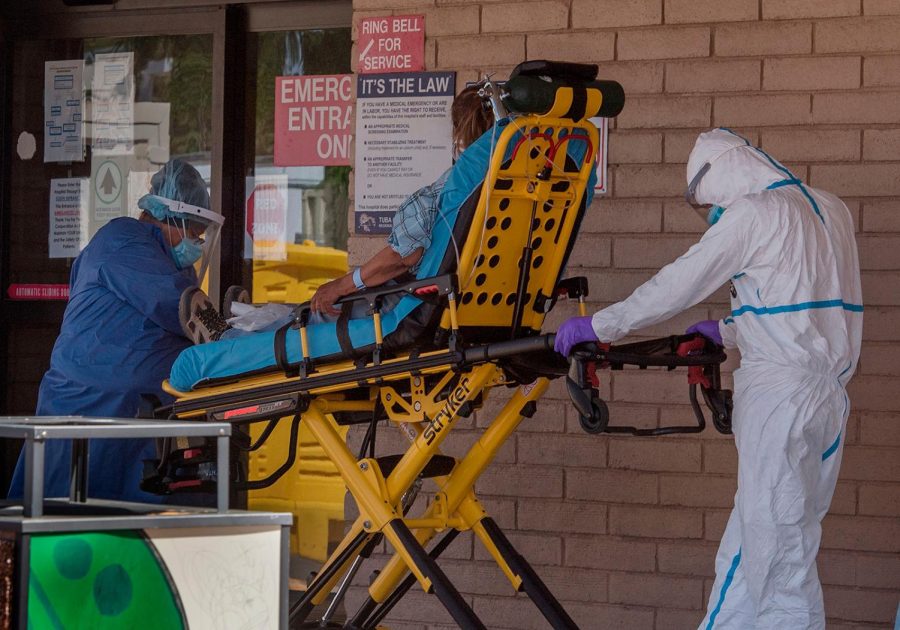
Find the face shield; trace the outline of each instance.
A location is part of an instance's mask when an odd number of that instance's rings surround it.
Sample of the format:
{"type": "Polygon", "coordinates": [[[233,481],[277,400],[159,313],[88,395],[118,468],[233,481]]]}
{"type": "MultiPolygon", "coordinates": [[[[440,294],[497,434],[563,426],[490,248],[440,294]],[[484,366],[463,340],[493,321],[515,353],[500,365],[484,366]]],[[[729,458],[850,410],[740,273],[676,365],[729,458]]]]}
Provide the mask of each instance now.
{"type": "Polygon", "coordinates": [[[193,264],[197,273],[198,283],[202,285],[205,275],[219,242],[224,217],[205,208],[155,195],[147,195],[147,201],[165,206],[165,221],[174,226],[181,232],[182,242],[173,247],[173,255],[179,267],[184,268],[193,264]],[[199,249],[199,257],[194,253],[199,249]]]}

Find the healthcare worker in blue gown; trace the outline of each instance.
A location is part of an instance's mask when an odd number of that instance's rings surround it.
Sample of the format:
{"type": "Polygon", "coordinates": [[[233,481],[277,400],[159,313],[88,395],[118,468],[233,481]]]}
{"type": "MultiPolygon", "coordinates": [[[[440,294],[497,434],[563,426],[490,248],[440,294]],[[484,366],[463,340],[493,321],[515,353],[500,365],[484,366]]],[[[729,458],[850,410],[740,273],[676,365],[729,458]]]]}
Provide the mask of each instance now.
{"type": "MultiPolygon", "coordinates": [[[[36,413],[40,416],[74,415],[134,418],[141,393],[151,393],[167,400],[160,387],[178,353],[191,344],[182,331],[179,319],[179,299],[184,290],[199,283],[194,266],[200,260],[202,276],[222,222],[221,216],[209,211],[209,197],[203,177],[190,164],[173,158],[152,177],[150,192],[139,200],[140,218],[119,217],[99,229],[73,264],[70,282],[70,297],[48,369],[41,382],[36,413]]],[[[90,441],[89,497],[115,500],[159,502],[161,498],[139,490],[144,459],[156,458],[154,439],[105,439],[90,441]]],[[[68,496],[71,442],[56,440],[46,443],[45,497],[68,496]]],[[[19,458],[9,492],[10,499],[23,495],[23,455],[19,458]]]]}

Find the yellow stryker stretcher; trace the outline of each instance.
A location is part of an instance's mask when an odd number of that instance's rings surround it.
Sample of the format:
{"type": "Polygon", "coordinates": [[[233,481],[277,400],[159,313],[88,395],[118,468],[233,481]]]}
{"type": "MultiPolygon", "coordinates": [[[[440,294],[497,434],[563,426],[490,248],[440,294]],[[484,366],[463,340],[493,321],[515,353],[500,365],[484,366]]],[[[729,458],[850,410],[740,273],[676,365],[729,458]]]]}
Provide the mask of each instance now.
{"type": "MultiPolygon", "coordinates": [[[[594,361],[617,367],[635,361],[631,354],[617,355],[610,348],[582,348],[570,362],[553,352],[553,335],[540,335],[545,315],[563,294],[580,299],[582,314],[588,285],[583,278],[560,280],[585,209],[585,192],[594,166],[599,134],[587,118],[618,115],[625,98],[618,83],[596,80],[597,66],[535,61],[520,64],[503,87],[487,82],[482,89],[499,119],[513,111],[509,124],[499,127],[484,184],[459,211],[441,275],[394,286],[367,290],[342,300],[367,303],[374,343],[337,357],[314,358],[308,307],[298,307],[293,327],[274,336],[277,369],[197,384],[193,391],[178,391],[166,383],[177,402],[156,411],[162,417],[226,420],[239,424],[268,422],[258,442],[264,441],[277,422],[290,423],[292,440],[287,468],[295,457],[298,426],[302,421],[337,469],[358,506],[359,516],[290,612],[292,624],[307,619],[316,605],[324,603],[335,586],[340,600],[361,563],[384,538],[394,553],[368,588],[369,597],[343,628],[375,628],[416,581],[427,592],[435,594],[461,628],[485,627],[435,561],[459,532],[472,530],[516,590],[526,592],[554,628],[578,627],[484,509],[473,491],[476,481],[524,417],[531,417],[551,378],[569,374],[566,382],[587,431],[623,430],[607,426],[607,413],[590,382],[594,361]],[[519,387],[470,449],[460,460],[441,454],[440,446],[460,417],[468,417],[497,387],[519,387]],[[423,300],[433,311],[413,347],[398,347],[382,329],[384,299],[394,293],[423,300]],[[404,430],[411,444],[403,455],[375,456],[375,426],[384,418],[404,430]],[[341,434],[341,424],[364,422],[370,426],[359,455],[351,452],[341,434]],[[436,484],[435,498],[421,514],[407,513],[423,478],[436,484]],[[444,537],[428,552],[425,546],[439,533],[444,537]]],[[[707,350],[695,345],[682,352],[686,338],[671,338],[649,350],[673,356],[678,345],[679,359],[636,359],[640,365],[694,365],[705,394],[718,391],[718,365],[725,355],[684,356],[688,351],[707,350]]],[[[333,627],[331,606],[321,621],[307,622],[310,627],[333,627]]],[[[348,333],[338,325],[343,347],[348,333]]]]}

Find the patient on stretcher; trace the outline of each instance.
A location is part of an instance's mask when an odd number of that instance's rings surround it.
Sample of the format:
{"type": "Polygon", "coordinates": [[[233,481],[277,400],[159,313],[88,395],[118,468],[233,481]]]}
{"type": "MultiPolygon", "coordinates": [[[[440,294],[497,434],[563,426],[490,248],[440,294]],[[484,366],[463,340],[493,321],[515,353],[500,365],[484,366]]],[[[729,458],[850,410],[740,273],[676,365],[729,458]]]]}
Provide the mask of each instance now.
{"type": "MultiPolygon", "coordinates": [[[[402,205],[394,219],[394,229],[386,247],[358,270],[321,286],[310,302],[312,311],[331,320],[307,326],[310,357],[326,361],[352,359],[370,352],[376,342],[371,317],[357,317],[348,311],[336,321],[332,318],[339,313],[332,305],[339,298],[369,286],[376,286],[413,271],[417,280],[455,271],[456,261],[468,227],[467,221],[456,221],[466,201],[477,201],[500,131],[510,120],[505,118],[479,135],[482,130],[491,125],[492,117],[483,115],[476,88],[466,88],[454,102],[454,110],[471,113],[460,117],[467,125],[458,125],[456,111],[454,117],[454,139],[458,147],[465,147],[469,138],[478,138],[459,155],[455,164],[434,183],[418,191],[402,205]]],[[[230,339],[227,333],[219,341],[189,348],[178,357],[171,371],[170,384],[179,391],[188,391],[205,382],[269,371],[279,364],[275,350],[276,331],[271,330],[230,339]]],[[[433,344],[436,309],[423,308],[423,301],[410,294],[397,294],[396,300],[382,304],[381,321],[386,351],[415,346],[425,349],[433,344]]],[[[283,345],[286,363],[295,364],[301,361],[298,329],[288,328],[283,345]]],[[[586,149],[578,143],[567,143],[567,154],[577,162],[586,149]]],[[[591,202],[596,174],[592,171],[585,195],[587,206],[591,202]]],[[[504,159],[508,159],[516,143],[510,142],[504,159]]]]}

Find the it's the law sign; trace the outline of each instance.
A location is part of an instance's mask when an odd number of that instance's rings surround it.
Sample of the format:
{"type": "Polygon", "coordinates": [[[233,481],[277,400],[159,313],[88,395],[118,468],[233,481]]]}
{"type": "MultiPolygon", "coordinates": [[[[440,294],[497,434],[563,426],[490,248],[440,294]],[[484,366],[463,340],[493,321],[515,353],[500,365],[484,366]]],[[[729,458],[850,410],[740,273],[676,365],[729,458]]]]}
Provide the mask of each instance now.
{"type": "Polygon", "coordinates": [[[288,76],[276,77],[275,113],[274,162],[276,166],[350,165],[351,124],[353,119],[352,101],[354,84],[353,75],[288,76]]]}
{"type": "Polygon", "coordinates": [[[411,72],[424,70],[424,47],[425,23],[423,14],[366,18],[361,21],[359,27],[359,40],[356,47],[359,52],[357,69],[360,74],[370,73],[411,72]]]}

